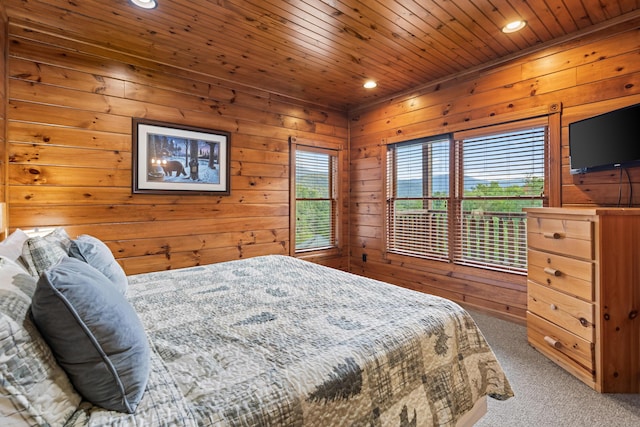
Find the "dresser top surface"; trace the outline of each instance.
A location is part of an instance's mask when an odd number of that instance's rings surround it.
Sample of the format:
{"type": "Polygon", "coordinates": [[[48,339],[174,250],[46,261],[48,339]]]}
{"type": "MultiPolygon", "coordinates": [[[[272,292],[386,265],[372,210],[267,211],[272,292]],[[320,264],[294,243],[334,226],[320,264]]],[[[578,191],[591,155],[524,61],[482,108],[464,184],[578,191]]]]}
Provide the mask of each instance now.
{"type": "Polygon", "coordinates": [[[568,215],[640,215],[640,208],[618,207],[534,207],[530,208],[523,208],[524,212],[535,214],[568,215]]]}

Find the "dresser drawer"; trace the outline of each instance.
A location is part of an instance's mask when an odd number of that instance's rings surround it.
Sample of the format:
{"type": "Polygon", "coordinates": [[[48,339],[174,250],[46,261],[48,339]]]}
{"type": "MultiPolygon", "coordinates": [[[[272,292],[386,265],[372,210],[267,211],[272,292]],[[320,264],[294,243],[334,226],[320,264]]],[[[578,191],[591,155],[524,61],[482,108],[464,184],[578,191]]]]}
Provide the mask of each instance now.
{"type": "Polygon", "coordinates": [[[594,371],[594,345],[588,341],[581,338],[529,312],[527,315],[528,337],[529,341],[547,352],[555,355],[555,357],[562,357],[561,354],[576,362],[590,372],[594,371]]]}
{"type": "Polygon", "coordinates": [[[541,252],[536,250],[528,250],[528,278],[533,281],[581,298],[588,301],[594,301],[594,266],[593,262],[580,260],[550,253],[541,252]]]}
{"type": "Polygon", "coordinates": [[[527,217],[527,232],[528,246],[537,249],[544,251],[549,251],[585,259],[594,259],[593,230],[593,222],[585,220],[566,220],[536,217],[527,217]]]}
{"type": "Polygon", "coordinates": [[[590,342],[594,342],[595,329],[594,326],[594,305],[579,299],[528,280],[528,310],[535,314],[590,342]]]}

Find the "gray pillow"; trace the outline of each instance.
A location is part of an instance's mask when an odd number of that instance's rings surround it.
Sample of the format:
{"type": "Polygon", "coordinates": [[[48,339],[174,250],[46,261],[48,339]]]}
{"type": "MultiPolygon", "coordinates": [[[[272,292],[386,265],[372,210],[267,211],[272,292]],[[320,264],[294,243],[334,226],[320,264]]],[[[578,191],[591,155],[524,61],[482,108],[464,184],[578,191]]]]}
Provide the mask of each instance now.
{"type": "Polygon", "coordinates": [[[65,229],[61,227],[56,227],[53,231],[43,236],[35,236],[27,239],[24,243],[22,250],[21,259],[30,274],[37,279],[42,272],[59,261],[63,256],[67,256],[71,241],[65,229]]]}
{"type": "Polygon", "coordinates": [[[50,346],[58,362],[67,373],[76,390],[87,400],[106,409],[133,414],[144,393],[150,370],[150,349],[144,328],[133,307],[103,274],[88,264],[74,258],[67,257],[41,274],[32,301],[32,316],[41,333],[50,346]]]}
{"type": "Polygon", "coordinates": [[[116,287],[122,294],[126,293],[128,282],[126,275],[123,270],[117,262],[109,248],[101,240],[89,235],[80,235],[77,239],[72,241],[69,250],[69,256],[78,259],[87,263],[95,268],[105,275],[116,287]]]}

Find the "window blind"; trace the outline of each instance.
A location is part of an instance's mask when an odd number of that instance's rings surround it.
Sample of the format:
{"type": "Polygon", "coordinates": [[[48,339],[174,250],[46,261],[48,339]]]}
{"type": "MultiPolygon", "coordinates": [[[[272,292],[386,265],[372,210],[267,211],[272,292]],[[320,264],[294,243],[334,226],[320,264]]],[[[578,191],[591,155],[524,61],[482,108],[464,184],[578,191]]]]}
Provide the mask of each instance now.
{"type": "Polygon", "coordinates": [[[390,145],[387,152],[387,238],[387,248],[388,252],[434,259],[447,260],[449,256],[449,217],[448,208],[450,188],[449,183],[449,161],[450,139],[446,137],[416,140],[390,145]]]}
{"type": "Polygon", "coordinates": [[[518,272],[526,272],[526,218],[521,208],[531,206],[542,206],[543,200],[545,168],[544,155],[547,136],[547,126],[538,126],[493,134],[456,140],[456,145],[462,157],[458,191],[461,196],[456,201],[456,209],[458,218],[454,259],[457,263],[484,267],[499,270],[518,272]]]}

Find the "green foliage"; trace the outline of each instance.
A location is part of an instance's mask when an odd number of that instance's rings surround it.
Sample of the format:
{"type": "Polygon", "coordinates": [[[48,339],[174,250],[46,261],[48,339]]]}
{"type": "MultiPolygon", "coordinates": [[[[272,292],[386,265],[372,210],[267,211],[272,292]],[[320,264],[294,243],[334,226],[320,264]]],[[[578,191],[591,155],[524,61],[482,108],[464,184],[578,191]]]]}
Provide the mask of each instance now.
{"type": "MultiPolygon", "coordinates": [[[[493,181],[488,184],[478,184],[470,190],[465,191],[463,205],[463,211],[496,212],[521,212],[524,207],[542,206],[541,199],[531,199],[542,194],[544,186],[543,178],[537,177],[528,177],[522,185],[501,186],[498,181],[493,181]]],[[[447,205],[446,193],[434,193],[431,198],[427,200],[413,198],[396,200],[395,208],[399,211],[419,209],[432,210],[445,210],[447,205]]]]}
{"type": "Polygon", "coordinates": [[[541,200],[537,199],[533,200],[526,196],[540,196],[543,191],[544,182],[542,177],[530,177],[525,180],[524,185],[500,186],[497,181],[493,181],[488,184],[479,184],[470,190],[465,192],[465,198],[483,198],[488,197],[503,198],[505,199],[473,200],[465,200],[463,203],[463,211],[470,211],[475,210],[485,212],[521,212],[523,207],[541,206],[541,200]]]}
{"type": "Polygon", "coordinates": [[[323,246],[322,243],[331,244],[331,228],[332,204],[330,200],[326,200],[327,196],[327,189],[314,186],[307,186],[300,184],[296,186],[296,197],[310,200],[299,200],[296,204],[296,248],[301,249],[317,246],[323,246]]]}
{"type": "Polygon", "coordinates": [[[397,200],[395,206],[396,210],[400,211],[415,210],[440,210],[445,211],[447,207],[447,200],[443,198],[444,199],[437,199],[431,198],[427,200],[419,199],[407,199],[397,200]]]}
{"type": "Polygon", "coordinates": [[[306,185],[303,183],[298,183],[296,186],[296,198],[305,199],[318,199],[322,198],[326,199],[328,196],[328,183],[323,188],[314,182],[306,185]]]}

